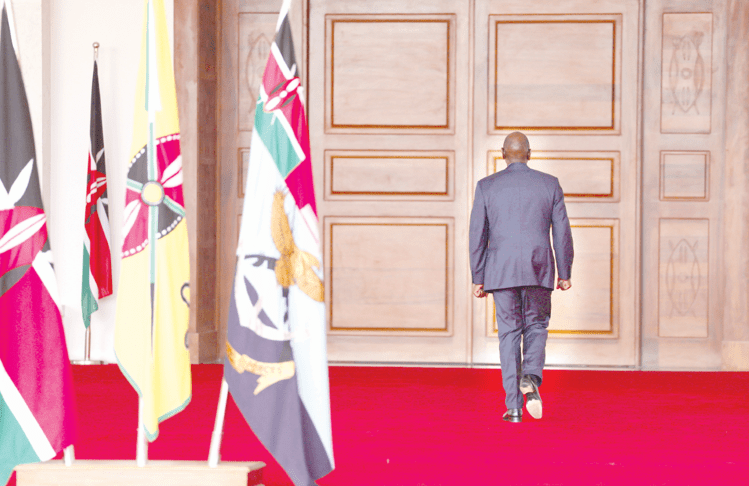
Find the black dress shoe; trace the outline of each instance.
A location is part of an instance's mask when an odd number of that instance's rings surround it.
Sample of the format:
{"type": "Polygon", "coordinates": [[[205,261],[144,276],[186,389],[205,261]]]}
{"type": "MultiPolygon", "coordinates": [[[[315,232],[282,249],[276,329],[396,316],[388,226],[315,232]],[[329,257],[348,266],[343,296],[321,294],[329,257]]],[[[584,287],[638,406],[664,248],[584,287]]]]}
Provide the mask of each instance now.
{"type": "Polygon", "coordinates": [[[524,375],[521,380],[519,385],[520,391],[526,396],[526,407],[531,416],[536,419],[542,418],[542,401],[535,381],[528,375],[524,375]]]}
{"type": "Polygon", "coordinates": [[[522,409],[508,409],[504,414],[502,418],[506,421],[517,423],[522,421],[522,409]]]}

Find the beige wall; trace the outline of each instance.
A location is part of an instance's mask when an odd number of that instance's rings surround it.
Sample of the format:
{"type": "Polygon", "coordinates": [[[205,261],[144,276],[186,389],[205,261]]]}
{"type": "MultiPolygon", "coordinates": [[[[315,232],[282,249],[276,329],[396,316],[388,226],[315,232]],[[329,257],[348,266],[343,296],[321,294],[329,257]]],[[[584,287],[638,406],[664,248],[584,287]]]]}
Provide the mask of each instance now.
{"type": "MultiPolygon", "coordinates": [[[[108,174],[115,294],[100,301],[100,310],[92,316],[92,358],[113,362],[114,315],[119,273],[119,258],[126,163],[130,150],[135,82],[139,60],[142,25],[141,1],[121,2],[111,0],[12,0],[23,74],[30,107],[51,241],[62,306],[63,320],[71,359],[83,359],[83,327],[80,308],[80,297],[86,166],[89,138],[89,115],[93,61],[93,42],[100,42],[99,63],[103,123],[108,174]]],[[[168,20],[173,18],[173,0],[165,0],[168,20]]]]}

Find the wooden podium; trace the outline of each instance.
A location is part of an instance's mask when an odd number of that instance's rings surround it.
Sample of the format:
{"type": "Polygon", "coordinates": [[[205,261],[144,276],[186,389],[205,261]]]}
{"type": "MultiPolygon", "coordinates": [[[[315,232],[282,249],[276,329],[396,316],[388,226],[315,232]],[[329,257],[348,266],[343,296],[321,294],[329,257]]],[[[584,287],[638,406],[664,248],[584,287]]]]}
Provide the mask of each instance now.
{"type": "Polygon", "coordinates": [[[262,462],[224,462],[211,469],[206,461],[148,461],[145,467],[136,467],[136,460],[77,460],[70,466],[66,466],[61,459],[44,463],[23,464],[16,467],[17,486],[206,486],[260,486],[260,470],[266,465],[262,462]]]}

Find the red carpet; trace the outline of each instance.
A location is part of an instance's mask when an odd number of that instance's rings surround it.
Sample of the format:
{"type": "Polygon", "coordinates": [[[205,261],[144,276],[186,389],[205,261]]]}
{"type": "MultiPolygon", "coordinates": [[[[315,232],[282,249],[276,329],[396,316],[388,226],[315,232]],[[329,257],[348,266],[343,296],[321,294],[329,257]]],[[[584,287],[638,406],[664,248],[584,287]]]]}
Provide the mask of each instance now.
{"type": "MultiPolygon", "coordinates": [[[[696,373],[612,371],[547,371],[541,391],[544,402],[544,418],[536,421],[526,414],[522,424],[503,423],[504,401],[499,370],[477,369],[330,367],[330,373],[335,471],[319,481],[319,486],[586,485],[749,485],[749,373],[696,373]]],[[[75,453],[78,459],[135,459],[137,398],[115,365],[90,367],[74,366],[80,434],[75,453]]],[[[149,446],[149,459],[206,460],[222,372],[219,365],[193,366],[193,400],[185,411],[161,424],[161,436],[149,446]]],[[[264,486],[292,486],[290,480],[255,438],[230,399],[221,458],[232,461],[261,460],[268,464],[261,477],[264,486]]]]}

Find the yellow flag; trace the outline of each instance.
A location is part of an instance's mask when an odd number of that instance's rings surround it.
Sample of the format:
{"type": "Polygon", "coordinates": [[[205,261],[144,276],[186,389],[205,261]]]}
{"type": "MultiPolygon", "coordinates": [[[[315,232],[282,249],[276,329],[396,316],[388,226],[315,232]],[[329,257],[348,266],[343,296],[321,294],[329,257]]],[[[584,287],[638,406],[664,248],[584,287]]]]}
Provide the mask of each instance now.
{"type": "Polygon", "coordinates": [[[142,420],[149,442],[158,436],[158,423],[185,409],[191,398],[191,377],[186,335],[189,321],[189,258],[182,183],[183,178],[175,84],[164,9],[163,0],[145,0],[144,29],[136,94],[133,137],[127,180],[121,266],[115,332],[115,350],[120,368],[143,400],[142,420]]]}

